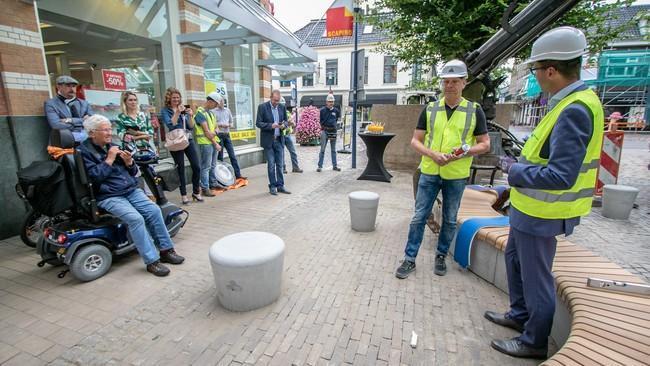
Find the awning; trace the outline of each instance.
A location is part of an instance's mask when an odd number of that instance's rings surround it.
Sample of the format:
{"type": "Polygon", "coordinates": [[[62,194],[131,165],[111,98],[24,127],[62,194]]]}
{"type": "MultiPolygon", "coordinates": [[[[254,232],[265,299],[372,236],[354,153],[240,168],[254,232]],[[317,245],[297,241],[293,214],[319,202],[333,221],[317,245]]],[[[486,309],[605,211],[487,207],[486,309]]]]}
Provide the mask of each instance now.
{"type": "MultiPolygon", "coordinates": [[[[300,98],[300,106],[303,107],[311,105],[318,107],[322,107],[326,105],[326,100],[327,94],[322,95],[312,96],[307,95],[300,98]]],[[[335,101],[335,106],[342,106],[342,95],[334,95],[335,101]]]]}
{"type": "Polygon", "coordinates": [[[370,106],[376,104],[386,104],[395,105],[397,101],[397,94],[365,94],[365,100],[357,102],[359,106],[370,106]]]}
{"type": "Polygon", "coordinates": [[[181,44],[191,44],[202,48],[271,42],[271,57],[267,60],[258,60],[257,66],[289,65],[298,67],[302,70],[307,67],[303,63],[317,62],[317,53],[312,49],[301,42],[298,38],[257,2],[252,0],[187,0],[201,8],[202,13],[208,12],[212,14],[214,19],[210,19],[209,27],[202,27],[202,31],[177,35],[177,42],[181,44]]]}

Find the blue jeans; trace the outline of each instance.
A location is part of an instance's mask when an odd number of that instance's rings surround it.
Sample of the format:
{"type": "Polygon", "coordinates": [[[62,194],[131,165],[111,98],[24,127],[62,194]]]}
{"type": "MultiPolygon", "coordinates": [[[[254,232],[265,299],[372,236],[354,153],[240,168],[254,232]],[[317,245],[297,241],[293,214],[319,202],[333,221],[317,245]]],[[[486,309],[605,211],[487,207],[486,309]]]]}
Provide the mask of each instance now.
{"type": "Polygon", "coordinates": [[[236,178],[241,178],[241,172],[239,164],[235,154],[234,147],[232,140],[229,133],[220,133],[218,135],[221,141],[222,150],[218,152],[218,160],[223,161],[223,155],[224,148],[228,154],[230,162],[233,168],[236,178]]]}
{"type": "Polygon", "coordinates": [[[107,198],[98,202],[98,206],[113,215],[119,218],[127,225],[130,236],[133,241],[145,264],[148,265],[160,259],[158,250],[167,250],[173,248],[173,243],[168,232],[159,206],[149,200],[141,189],[137,188],[127,195],[107,198]]]}
{"type": "Polygon", "coordinates": [[[336,139],[329,140],[328,137],[327,132],[322,131],[320,137],[320,149],[318,165],[319,168],[322,168],[324,159],[325,151],[328,139],[330,143],[331,151],[331,158],[333,167],[337,167],[336,154],[336,139]]]}
{"type": "Polygon", "coordinates": [[[271,147],[265,148],[264,150],[267,162],[267,170],[269,181],[269,188],[280,188],[284,187],[283,173],[282,166],[283,166],[284,144],[279,140],[274,140],[271,147]]]}
{"type": "Polygon", "coordinates": [[[206,189],[217,186],[217,180],[215,170],[217,158],[217,152],[213,145],[209,144],[198,144],[200,153],[200,188],[206,189]]]}
{"type": "Polygon", "coordinates": [[[505,260],[510,302],[509,317],[519,323],[524,325],[524,330],[519,338],[523,343],[536,348],[546,347],[551,330],[555,311],[556,299],[555,284],[552,273],[552,265],[556,250],[557,239],[553,236],[543,237],[534,235],[518,230],[511,225],[505,253],[505,260]]]}
{"type": "MultiPolygon", "coordinates": [[[[286,135],[284,141],[285,141],[285,145],[290,155],[292,165],[292,169],[299,169],[299,164],[294,141],[294,136],[292,135],[286,135]]],[[[286,161],[284,161],[283,166],[284,170],[286,170],[286,161]]]]}
{"type": "Polygon", "coordinates": [[[443,210],[442,225],[438,240],[437,253],[435,254],[446,256],[455,233],[456,229],[457,214],[467,179],[460,179],[446,180],[437,175],[433,175],[421,174],[418,184],[415,206],[415,213],[411,221],[405,251],[405,260],[414,262],[421,244],[427,219],[431,213],[433,205],[440,190],[442,190],[443,202],[442,212],[443,210]]]}

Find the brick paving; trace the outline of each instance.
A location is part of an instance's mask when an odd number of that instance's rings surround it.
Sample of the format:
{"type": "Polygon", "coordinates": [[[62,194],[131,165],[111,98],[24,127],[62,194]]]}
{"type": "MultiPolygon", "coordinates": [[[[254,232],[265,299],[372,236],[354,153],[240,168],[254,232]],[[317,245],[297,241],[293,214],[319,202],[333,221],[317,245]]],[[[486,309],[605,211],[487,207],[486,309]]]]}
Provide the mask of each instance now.
{"type": "Polygon", "coordinates": [[[327,168],[323,173],[315,173],[318,147],[299,147],[305,174],[289,174],[286,185],[294,195],[271,197],[266,190],[265,165],[244,169],[252,185],[188,207],[192,218],[175,239],[178,251],[187,258],[185,265],[173,267],[171,275],[161,279],[146,273],[137,253],[116,260],[107,276],[90,283],[81,283],[68,276],[57,279],[58,268],[36,268],[37,255],[16,237],[0,242],[3,255],[0,259],[0,363],[10,365],[229,365],[517,365],[535,362],[510,358],[490,349],[490,339],[515,336],[513,331],[492,325],[481,316],[486,309],[506,309],[508,301],[506,295],[476,276],[453,265],[445,278],[432,275],[434,235],[427,231],[418,262],[418,270],[407,280],[399,281],[393,274],[401,259],[413,204],[410,173],[394,172],[393,184],[355,180],[361,170],[349,170],[349,155],[339,155],[344,172],[336,173],[327,168]],[[218,305],[207,253],[210,244],[224,235],[247,230],[265,230],[285,239],[286,251],[282,297],[272,305],[247,313],[230,313],[218,305]],[[377,230],[371,234],[350,231],[347,193],[360,189],[381,193],[377,230]],[[418,334],[418,348],[410,348],[411,330],[418,334]]]}

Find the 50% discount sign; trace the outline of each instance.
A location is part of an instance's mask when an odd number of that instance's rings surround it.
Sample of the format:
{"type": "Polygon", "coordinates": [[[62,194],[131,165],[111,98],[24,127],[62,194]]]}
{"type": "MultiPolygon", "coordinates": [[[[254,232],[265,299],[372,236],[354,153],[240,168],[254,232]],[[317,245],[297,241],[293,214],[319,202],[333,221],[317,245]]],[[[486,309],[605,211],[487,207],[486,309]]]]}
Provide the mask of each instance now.
{"type": "Polygon", "coordinates": [[[106,70],[102,70],[103,82],[105,90],[112,90],[121,91],[126,90],[126,80],[125,73],[116,71],[106,70]]]}

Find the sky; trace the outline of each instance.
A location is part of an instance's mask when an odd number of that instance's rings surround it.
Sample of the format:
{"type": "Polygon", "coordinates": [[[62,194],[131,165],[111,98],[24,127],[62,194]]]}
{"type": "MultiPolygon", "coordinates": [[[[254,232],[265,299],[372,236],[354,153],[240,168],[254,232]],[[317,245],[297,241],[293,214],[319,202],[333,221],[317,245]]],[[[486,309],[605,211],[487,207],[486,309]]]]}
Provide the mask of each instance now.
{"type": "MultiPolygon", "coordinates": [[[[323,15],[328,7],[333,3],[333,0],[272,0],[275,5],[275,16],[290,30],[294,32],[304,26],[312,19],[320,19],[323,15]]],[[[650,0],[637,0],[634,4],[645,5],[650,4],[650,0]]]]}

